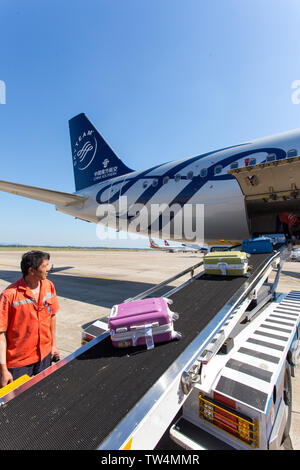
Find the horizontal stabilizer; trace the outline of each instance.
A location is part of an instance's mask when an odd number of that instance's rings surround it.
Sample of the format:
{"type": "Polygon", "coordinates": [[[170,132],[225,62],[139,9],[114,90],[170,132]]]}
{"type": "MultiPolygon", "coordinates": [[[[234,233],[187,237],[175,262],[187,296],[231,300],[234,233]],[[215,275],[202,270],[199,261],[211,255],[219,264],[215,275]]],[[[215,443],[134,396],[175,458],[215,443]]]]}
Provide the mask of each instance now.
{"type": "Polygon", "coordinates": [[[0,180],[0,190],[6,192],[41,201],[59,206],[68,206],[73,205],[81,207],[87,198],[83,196],[81,196],[74,194],[57,191],[26,185],[4,181],[0,180]]]}

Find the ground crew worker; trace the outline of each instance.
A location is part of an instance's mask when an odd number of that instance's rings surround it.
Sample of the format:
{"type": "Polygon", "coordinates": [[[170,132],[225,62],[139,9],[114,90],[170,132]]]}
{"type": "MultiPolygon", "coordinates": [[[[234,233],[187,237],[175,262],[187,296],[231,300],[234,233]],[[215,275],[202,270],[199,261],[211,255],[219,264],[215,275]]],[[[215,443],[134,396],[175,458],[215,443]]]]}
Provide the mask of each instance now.
{"type": "Polygon", "coordinates": [[[40,251],[32,251],[22,255],[21,266],[23,277],[6,288],[1,294],[0,303],[0,387],[4,386],[21,376],[25,374],[30,376],[35,375],[51,365],[51,359],[59,354],[56,345],[55,335],[56,329],[56,314],[60,308],[53,283],[46,278],[50,269],[49,264],[50,254],[40,251]]]}
{"type": "Polygon", "coordinates": [[[294,214],[289,212],[282,212],[278,214],[278,218],[281,225],[282,223],[283,231],[284,233],[287,238],[291,238],[293,234],[292,230],[294,226],[296,226],[300,227],[300,221],[298,217],[294,214]]]}

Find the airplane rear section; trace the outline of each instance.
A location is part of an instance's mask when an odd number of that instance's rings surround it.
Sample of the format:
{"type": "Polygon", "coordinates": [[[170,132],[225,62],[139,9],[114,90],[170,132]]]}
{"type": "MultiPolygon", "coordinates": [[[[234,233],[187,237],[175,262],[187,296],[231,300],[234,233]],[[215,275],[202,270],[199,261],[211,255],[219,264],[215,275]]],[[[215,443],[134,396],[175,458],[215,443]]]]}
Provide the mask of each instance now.
{"type": "Polygon", "coordinates": [[[278,213],[283,212],[292,212],[300,218],[300,156],[281,160],[269,161],[257,165],[231,170],[228,173],[232,174],[237,180],[245,198],[245,207],[248,219],[250,233],[253,235],[268,233],[275,233],[278,231],[277,218],[278,213]]]}

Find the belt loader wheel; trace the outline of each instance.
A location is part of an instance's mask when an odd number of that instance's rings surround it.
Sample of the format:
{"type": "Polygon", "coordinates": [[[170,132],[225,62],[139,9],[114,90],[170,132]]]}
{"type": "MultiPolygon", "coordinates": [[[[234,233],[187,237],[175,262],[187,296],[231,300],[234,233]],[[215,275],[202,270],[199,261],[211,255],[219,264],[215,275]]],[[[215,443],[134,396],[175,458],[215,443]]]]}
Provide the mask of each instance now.
{"type": "Polygon", "coordinates": [[[284,441],[289,435],[291,424],[292,401],[292,388],[291,375],[290,366],[288,362],[286,362],[284,381],[283,390],[283,399],[285,403],[285,404],[288,408],[288,415],[286,425],[283,433],[282,442],[283,443],[284,441]]]}

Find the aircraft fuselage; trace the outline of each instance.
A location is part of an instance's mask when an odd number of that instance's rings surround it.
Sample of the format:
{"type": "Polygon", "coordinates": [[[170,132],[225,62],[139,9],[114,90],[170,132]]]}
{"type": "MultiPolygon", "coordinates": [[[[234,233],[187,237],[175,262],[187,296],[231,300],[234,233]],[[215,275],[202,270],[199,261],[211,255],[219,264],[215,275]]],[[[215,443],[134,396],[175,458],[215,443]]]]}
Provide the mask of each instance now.
{"type": "Polygon", "coordinates": [[[250,228],[243,194],[235,178],[226,172],[233,168],[249,166],[272,160],[284,159],[292,152],[297,154],[300,147],[300,131],[289,132],[185,159],[162,164],[145,170],[133,172],[101,182],[76,193],[88,197],[82,208],[68,207],[56,207],[61,211],[92,222],[101,223],[115,229],[128,231],[155,238],[165,238],[178,241],[215,242],[222,240],[237,242],[250,237],[250,228]],[[168,221],[169,216],[170,233],[162,233],[168,221]],[[203,226],[198,232],[195,227],[197,223],[203,226]],[[178,223],[181,209],[182,223],[178,223]]]}

